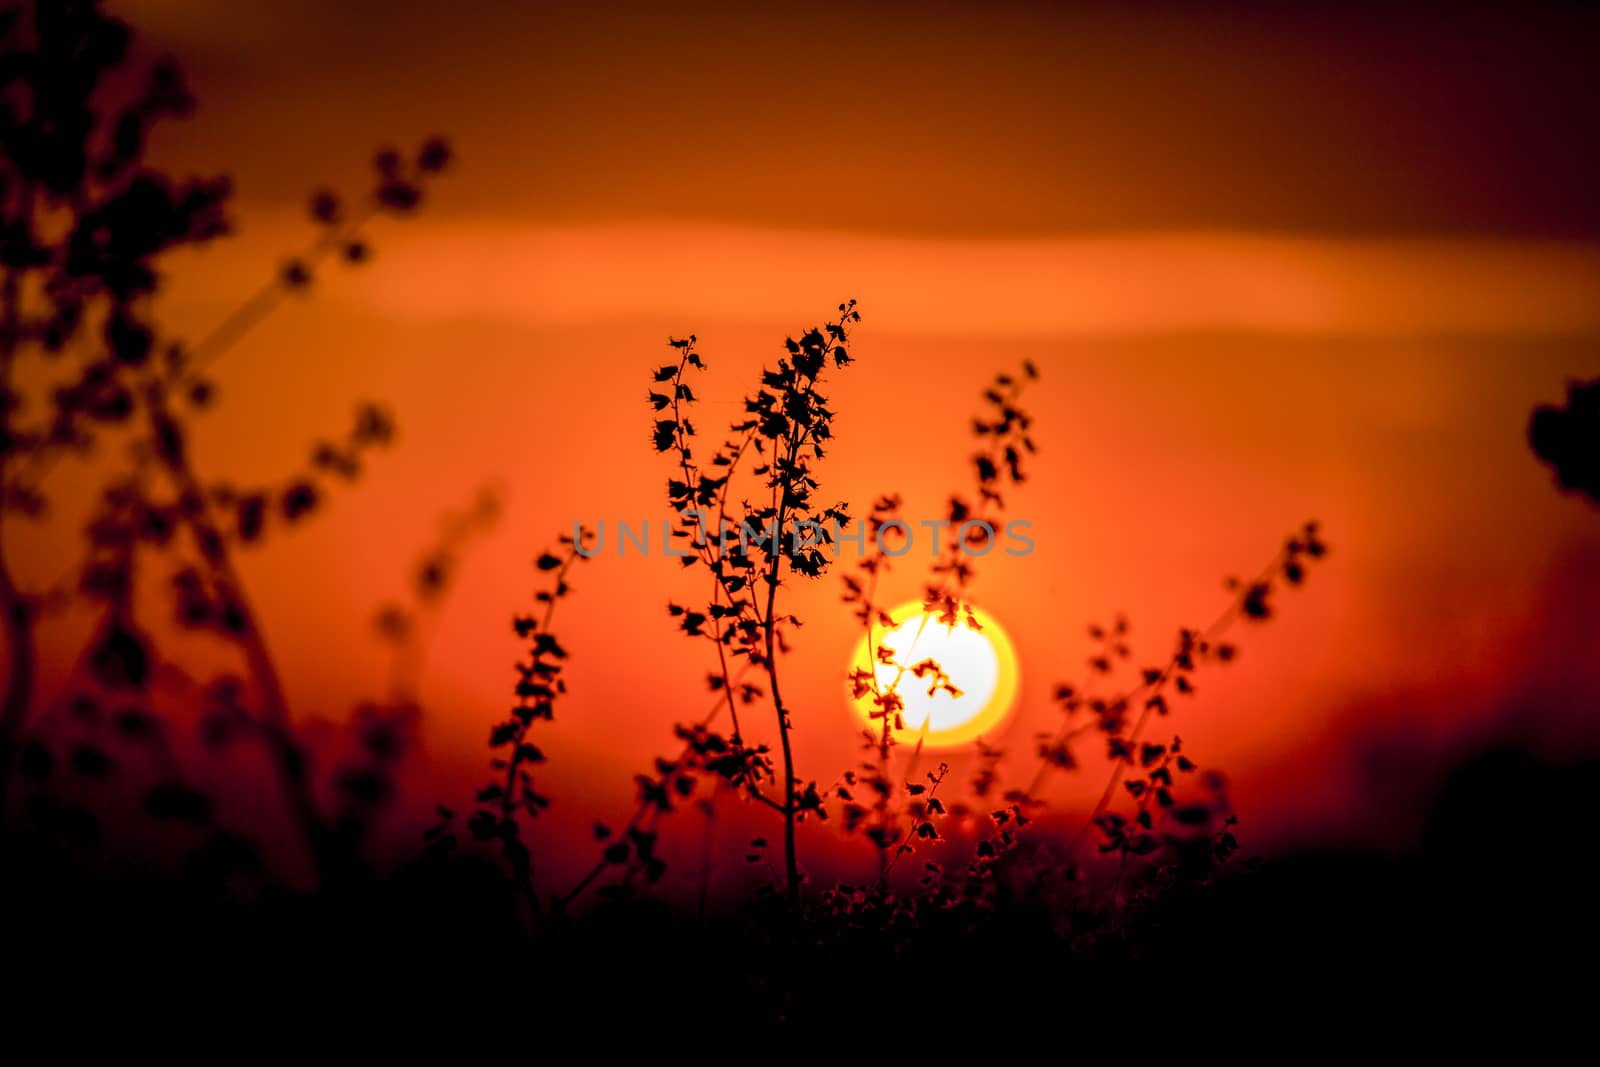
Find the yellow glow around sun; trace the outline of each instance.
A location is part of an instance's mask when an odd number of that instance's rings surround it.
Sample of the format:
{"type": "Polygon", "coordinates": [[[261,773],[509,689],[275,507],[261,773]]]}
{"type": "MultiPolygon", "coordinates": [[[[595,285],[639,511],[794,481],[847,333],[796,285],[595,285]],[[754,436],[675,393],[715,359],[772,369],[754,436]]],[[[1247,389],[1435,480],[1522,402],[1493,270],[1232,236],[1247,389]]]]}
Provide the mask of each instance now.
{"type": "MultiPolygon", "coordinates": [[[[964,621],[952,627],[939,622],[935,614],[924,613],[921,602],[911,602],[889,613],[897,623],[893,628],[873,627],[870,652],[866,636],[859,641],[851,659],[851,671],[870,669],[879,647],[893,649],[895,664],[876,662],[877,682],[884,691],[894,690],[903,699],[903,728],[895,731],[897,741],[942,747],[968,742],[993,731],[1007,716],[1015,701],[1019,681],[1017,659],[1010,641],[992,617],[977,608],[972,611],[981,629],[974,629],[964,621]],[[960,695],[951,694],[931,671],[918,678],[911,668],[930,659],[936,662],[960,695]]],[[[881,728],[881,721],[870,718],[875,706],[870,693],[849,701],[874,734],[881,728]]]]}

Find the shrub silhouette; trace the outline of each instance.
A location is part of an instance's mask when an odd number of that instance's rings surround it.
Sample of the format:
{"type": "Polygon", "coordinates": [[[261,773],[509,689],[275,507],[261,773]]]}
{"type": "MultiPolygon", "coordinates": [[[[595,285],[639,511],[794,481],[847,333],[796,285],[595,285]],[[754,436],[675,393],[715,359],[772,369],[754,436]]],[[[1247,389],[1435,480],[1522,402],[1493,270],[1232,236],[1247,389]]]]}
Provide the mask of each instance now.
{"type": "Polygon", "coordinates": [[[1600,380],[1586,383],[1569,382],[1567,404],[1563,407],[1541,406],[1532,413],[1528,430],[1529,442],[1536,455],[1554,470],[1558,486],[1564,491],[1576,491],[1587,495],[1592,502],[1600,502],[1600,380]]]}
{"type": "MultiPolygon", "coordinates": [[[[150,692],[158,672],[182,673],[163,651],[157,630],[136,608],[138,588],[165,581],[178,627],[211,634],[238,652],[245,675],[224,674],[203,684],[208,743],[252,736],[270,751],[291,820],[301,831],[316,877],[327,885],[359,872],[352,848],[360,822],[384,801],[412,708],[408,699],[366,706],[356,715],[357,759],[334,773],[335,810],[324,810],[273,656],[238,574],[236,555],[315,514],[335,485],[357,479],[370,452],[388,445],[395,428],[383,408],[363,404],[345,435],[315,443],[306,466],[272,485],[246,486],[201,477],[189,425],[215,406],[217,389],[205,372],[286,296],[311,285],[322,262],[336,256],[353,266],[370,255],[364,228],[375,216],[411,214],[451,155],[443,139],[428,140],[410,159],[390,149],[377,154],[372,190],[349,207],[327,190],[311,198],[316,240],[210,333],[191,346],[165,334],[148,313],[168,253],[226,236],[227,178],[176,178],[150,167],[144,153],[151,128],[194,108],[177,66],[165,61],[145,72],[141,88],[105,110],[127,68],[131,30],[93,3],[29,3],[0,11],[0,202],[0,268],[0,604],[6,630],[6,690],[0,714],[0,823],[11,824],[10,786],[19,769],[33,790],[22,809],[25,823],[45,836],[80,840],[96,820],[84,806],[47,791],[54,762],[30,717],[35,702],[39,627],[63,597],[15,569],[3,536],[14,522],[52,523],[50,477],[68,465],[103,481],[87,531],[87,550],[70,587],[96,607],[99,621],[67,688],[74,730],[97,732],[110,706],[124,740],[157,752],[158,775],[143,804],[155,820],[208,825],[212,808],[174,761],[150,692]]],[[[79,778],[109,778],[118,764],[95,744],[79,739],[71,763],[79,778]]]]}

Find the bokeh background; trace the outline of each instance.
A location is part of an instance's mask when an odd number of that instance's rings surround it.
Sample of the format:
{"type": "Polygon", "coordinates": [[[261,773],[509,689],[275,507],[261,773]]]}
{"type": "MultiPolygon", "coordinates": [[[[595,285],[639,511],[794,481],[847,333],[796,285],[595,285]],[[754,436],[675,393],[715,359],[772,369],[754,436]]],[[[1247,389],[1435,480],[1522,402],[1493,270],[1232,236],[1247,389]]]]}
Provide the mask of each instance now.
{"type": "MultiPolygon", "coordinates": [[[[1031,779],[1033,734],[1058,724],[1050,690],[1084,675],[1088,623],[1128,613],[1139,659],[1162,660],[1177,626],[1207,623],[1224,605],[1223,576],[1252,574],[1303,519],[1321,519],[1333,554],[1269,625],[1245,630],[1236,667],[1209,675],[1173,724],[1198,762],[1226,770],[1248,846],[1409,843],[1443,770],[1474,749],[1512,740],[1558,756],[1596,747],[1600,511],[1558,492],[1524,440],[1529,411],[1600,371],[1600,102],[1590,83],[1600,24],[1593,12],[1312,15],[1278,11],[1090,13],[1041,4],[326,4],[295,0],[265,5],[116,0],[149,52],[178,58],[202,104],[193,120],[161,129],[152,154],[173,170],[234,175],[238,237],[176,259],[161,308],[180,333],[203,334],[313,235],[304,204],[313,187],[363,188],[372,147],[446,133],[459,158],[418,219],[374,231],[375,261],[356,272],[331,271],[248,336],[216,369],[222,413],[196,422],[198,463],[243,482],[278,477],[367,397],[393,408],[401,437],[323,516],[246,559],[246,576],[300,712],[338,721],[388,677],[372,614],[401,593],[442,516],[491,483],[505,494],[502,520],[467,552],[425,661],[423,733],[390,845],[407,849],[436,801],[467,807],[520,652],[507,620],[530,605],[534,557],[572,524],[663,519],[665,466],[650,450],[645,385],[670,335],[697,334],[708,362],[701,424],[732,417],[763,362],[848,296],[862,301],[855,364],[835,377],[838,437],[824,490],[862,510],[880,492],[904,493],[908,515],[933,519],[968,481],[968,420],[989,377],[1030,358],[1043,374],[1031,398],[1041,453],[1010,507],[1033,525],[1034,555],[989,558],[973,594],[1010,632],[1022,665],[1022,701],[1002,736],[1007,781],[1031,779]]],[[[633,806],[633,774],[675,747],[670,727],[707,711],[705,650],[677,634],[664,603],[704,594],[670,559],[608,556],[582,567],[557,626],[573,655],[558,723],[542,732],[551,839],[578,847],[592,818],[621,822],[633,806]]],[[[790,662],[801,772],[827,782],[854,759],[857,726],[841,687],[855,632],[832,577],[791,592],[806,626],[790,662]]],[[[1089,804],[1104,779],[1092,748],[1080,775],[1051,786],[1058,812],[1089,804]]],[[[889,603],[917,595],[915,555],[894,571],[889,603]]],[[[27,559],[43,573],[64,547],[36,539],[27,559]]],[[[839,863],[870,863],[869,845],[838,843],[839,863]]]]}

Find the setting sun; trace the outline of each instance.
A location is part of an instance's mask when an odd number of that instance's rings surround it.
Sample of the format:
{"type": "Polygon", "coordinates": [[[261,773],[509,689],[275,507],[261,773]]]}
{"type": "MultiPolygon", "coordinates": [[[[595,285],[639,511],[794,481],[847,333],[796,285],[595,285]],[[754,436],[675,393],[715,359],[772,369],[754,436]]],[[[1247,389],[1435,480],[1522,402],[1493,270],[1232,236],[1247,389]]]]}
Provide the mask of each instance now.
{"type": "MultiPolygon", "coordinates": [[[[981,609],[973,608],[977,629],[965,622],[950,626],[940,623],[934,614],[924,612],[920,602],[909,602],[890,613],[898,622],[892,629],[875,628],[870,638],[861,638],[852,657],[851,668],[864,670],[876,660],[876,675],[882,690],[897,692],[903,701],[903,727],[894,731],[899,741],[941,747],[967,743],[995,729],[1013,708],[1018,687],[1018,665],[1012,644],[997,622],[981,609]],[[950,683],[946,687],[932,669],[915,670],[931,659],[950,683]],[[880,650],[892,652],[892,661],[885,661],[880,650]]],[[[858,714],[874,728],[871,695],[850,700],[858,714]]]]}

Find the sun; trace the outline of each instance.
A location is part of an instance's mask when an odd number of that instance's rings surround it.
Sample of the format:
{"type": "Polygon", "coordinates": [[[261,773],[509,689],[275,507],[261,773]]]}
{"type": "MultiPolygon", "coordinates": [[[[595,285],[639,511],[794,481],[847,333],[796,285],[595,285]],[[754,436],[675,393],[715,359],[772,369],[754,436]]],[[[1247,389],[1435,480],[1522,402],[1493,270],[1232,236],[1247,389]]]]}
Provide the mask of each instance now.
{"type": "MultiPolygon", "coordinates": [[[[977,629],[963,621],[951,627],[938,621],[936,614],[924,612],[921,602],[910,602],[889,613],[897,624],[891,628],[875,626],[870,636],[860,639],[851,658],[850,673],[871,669],[875,659],[878,684],[885,691],[896,691],[905,703],[902,712],[903,728],[894,731],[898,741],[944,748],[968,742],[991,732],[1007,717],[1015,702],[1020,677],[1014,647],[997,622],[983,610],[973,608],[977,629]],[[894,663],[878,661],[879,649],[892,649],[894,663]],[[945,677],[925,666],[928,660],[935,661],[945,677]]],[[[855,698],[853,684],[848,692],[851,705],[874,733],[882,726],[870,716],[875,707],[870,693],[855,698]]]]}

